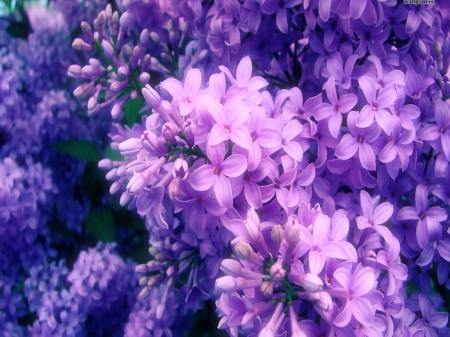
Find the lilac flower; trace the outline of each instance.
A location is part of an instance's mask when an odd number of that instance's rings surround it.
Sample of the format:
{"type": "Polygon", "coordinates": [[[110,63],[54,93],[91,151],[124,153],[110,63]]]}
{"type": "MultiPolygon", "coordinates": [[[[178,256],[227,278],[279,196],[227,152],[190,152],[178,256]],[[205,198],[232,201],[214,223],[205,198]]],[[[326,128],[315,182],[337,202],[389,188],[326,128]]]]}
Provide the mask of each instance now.
{"type": "Polygon", "coordinates": [[[208,157],[211,161],[212,165],[206,164],[197,169],[189,178],[189,182],[194,189],[198,191],[204,191],[214,186],[215,195],[220,205],[227,208],[232,207],[232,195],[231,186],[226,176],[232,177],[236,177],[242,174],[247,169],[247,161],[244,155],[235,154],[237,155],[232,155],[225,159],[225,146],[222,142],[215,146],[207,146],[207,153],[208,157]]]}
{"type": "Polygon", "coordinates": [[[389,296],[393,295],[395,291],[399,288],[397,285],[398,281],[405,281],[408,275],[408,271],[406,266],[400,262],[400,246],[399,242],[396,238],[392,238],[391,242],[387,245],[387,249],[378,253],[377,258],[377,262],[381,264],[388,271],[389,285],[387,290],[386,295],[389,296]]]}
{"type": "Polygon", "coordinates": [[[375,119],[378,125],[389,135],[392,133],[392,116],[385,108],[389,107],[396,101],[396,93],[394,88],[390,86],[379,90],[377,95],[375,85],[370,77],[364,76],[359,79],[359,83],[367,101],[369,104],[364,106],[361,111],[360,115],[355,123],[359,127],[369,127],[375,119]]]}
{"type": "Polygon", "coordinates": [[[208,141],[209,145],[214,146],[229,139],[244,148],[249,149],[251,148],[252,140],[249,132],[242,124],[247,120],[249,113],[248,106],[243,102],[241,101],[236,103],[228,109],[224,109],[220,106],[209,107],[209,111],[217,123],[213,127],[210,133],[208,141]]]}
{"type": "Polygon", "coordinates": [[[328,118],[328,127],[332,136],[336,139],[338,137],[342,122],[342,114],[347,113],[355,106],[357,102],[357,98],[355,95],[351,94],[342,95],[338,100],[335,87],[335,80],[334,76],[331,76],[324,86],[326,90],[328,99],[332,104],[324,103],[318,105],[315,110],[314,115],[318,121],[323,119],[328,118]]]}
{"type": "Polygon", "coordinates": [[[367,228],[371,228],[379,233],[386,241],[389,245],[391,243],[393,238],[391,233],[388,228],[380,225],[386,222],[392,216],[393,212],[393,206],[386,202],[379,205],[378,204],[379,199],[372,200],[372,199],[368,193],[362,190],[360,196],[361,203],[361,207],[363,214],[357,218],[357,224],[359,229],[362,230],[367,228]]]}
{"type": "Polygon", "coordinates": [[[288,29],[287,9],[295,6],[301,3],[301,0],[289,0],[281,2],[277,0],[266,0],[262,3],[261,10],[264,14],[272,14],[276,12],[276,23],[279,30],[283,33],[287,33],[288,29]]]}
{"type": "Polygon", "coordinates": [[[440,138],[443,151],[448,161],[450,161],[450,109],[447,103],[441,100],[436,101],[435,115],[436,125],[432,124],[427,125],[421,129],[419,135],[420,139],[427,141],[432,141],[440,138]]]}
{"type": "Polygon", "coordinates": [[[428,208],[428,191],[426,187],[422,185],[418,185],[415,194],[415,207],[406,206],[400,209],[397,215],[397,220],[417,220],[417,230],[416,228],[417,242],[422,249],[426,248],[429,239],[433,240],[441,235],[442,231],[440,222],[447,220],[447,215],[444,209],[437,207],[432,207],[428,208]]]}
{"type": "Polygon", "coordinates": [[[422,319],[418,319],[417,321],[412,324],[412,327],[425,330],[426,336],[438,336],[433,328],[442,328],[446,326],[448,321],[448,314],[446,313],[437,312],[433,305],[432,305],[424,294],[420,294],[418,299],[419,303],[420,311],[422,315],[422,319]]]}
{"type": "Polygon", "coordinates": [[[370,297],[376,285],[375,277],[373,269],[368,267],[363,268],[360,264],[352,275],[346,268],[339,268],[334,272],[333,276],[342,287],[346,299],[344,307],[337,317],[334,319],[333,324],[339,327],[343,327],[347,325],[353,317],[364,326],[369,327],[371,326],[373,321],[372,306],[370,301],[370,297]]]}
{"type": "Polygon", "coordinates": [[[335,154],[339,159],[344,160],[352,158],[358,150],[360,164],[367,170],[376,170],[375,156],[371,145],[369,144],[377,140],[381,132],[381,130],[377,124],[372,122],[368,128],[361,128],[356,125],[357,120],[361,116],[356,112],[353,111],[348,114],[347,122],[350,133],[343,136],[342,140],[336,148],[335,154]]]}
{"type": "Polygon", "coordinates": [[[334,77],[337,83],[341,88],[345,89],[349,89],[351,82],[351,77],[354,67],[356,61],[358,57],[357,55],[352,55],[348,57],[344,65],[342,58],[340,54],[336,54],[336,56],[328,60],[327,65],[327,69],[329,74],[334,77]]]}
{"type": "Polygon", "coordinates": [[[281,142],[281,136],[279,132],[270,125],[271,120],[266,118],[265,112],[263,108],[258,106],[254,106],[247,123],[247,126],[249,130],[252,141],[252,145],[249,150],[248,165],[249,170],[253,170],[257,168],[261,160],[261,147],[270,149],[279,146],[281,142]]]}
{"type": "Polygon", "coordinates": [[[187,74],[184,83],[183,87],[180,82],[174,79],[169,78],[161,83],[161,86],[169,92],[175,100],[177,100],[181,115],[185,116],[189,114],[195,106],[202,104],[207,104],[211,98],[209,92],[201,90],[200,89],[202,78],[200,70],[196,69],[191,69],[187,74]]]}

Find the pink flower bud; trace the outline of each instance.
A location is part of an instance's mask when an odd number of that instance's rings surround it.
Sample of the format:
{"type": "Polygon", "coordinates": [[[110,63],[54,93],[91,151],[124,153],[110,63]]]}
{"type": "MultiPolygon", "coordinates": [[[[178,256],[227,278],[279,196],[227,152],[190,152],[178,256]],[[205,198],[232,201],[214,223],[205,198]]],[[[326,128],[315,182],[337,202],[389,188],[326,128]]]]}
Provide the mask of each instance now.
{"type": "Polygon", "coordinates": [[[150,78],[150,74],[146,73],[148,72],[144,72],[140,74],[139,78],[139,82],[145,85],[146,84],[149,82],[150,78]]]}
{"type": "Polygon", "coordinates": [[[147,277],[143,277],[139,279],[139,285],[146,285],[148,282],[149,278],[147,277]]]}
{"type": "Polygon", "coordinates": [[[135,271],[138,273],[143,274],[147,273],[147,268],[146,264],[141,264],[137,266],[136,265],[135,271]]]}
{"type": "Polygon", "coordinates": [[[168,190],[168,194],[170,199],[172,200],[178,195],[180,188],[180,178],[175,178],[169,183],[168,190]]]}
{"type": "Polygon", "coordinates": [[[184,123],[182,127],[182,131],[187,141],[188,145],[192,146],[195,145],[196,125],[191,119],[187,119],[185,123],[184,123]]]}
{"type": "Polygon", "coordinates": [[[268,297],[272,295],[273,293],[274,286],[274,282],[270,281],[264,281],[261,286],[260,289],[260,290],[264,296],[268,297]]]}
{"type": "Polygon", "coordinates": [[[130,16],[129,12],[125,11],[121,16],[119,22],[122,29],[126,31],[131,25],[132,21],[131,18],[131,14],[130,16]]]}
{"type": "Polygon", "coordinates": [[[122,187],[122,181],[119,180],[112,183],[110,188],[109,191],[111,195],[115,195],[118,191],[119,192],[122,187]]]}
{"type": "Polygon", "coordinates": [[[107,173],[105,177],[107,181],[115,180],[117,177],[117,168],[114,168],[112,169],[107,173]]]}
{"type": "Polygon", "coordinates": [[[174,176],[183,180],[187,178],[188,177],[188,173],[189,167],[187,162],[181,155],[180,157],[176,159],[173,166],[173,170],[172,172],[174,176]]]}
{"type": "Polygon", "coordinates": [[[120,102],[114,104],[111,110],[111,115],[113,119],[117,119],[121,117],[123,114],[123,104],[120,102]]]}
{"type": "Polygon", "coordinates": [[[320,295],[319,300],[317,303],[323,310],[328,311],[332,309],[333,305],[333,303],[331,297],[327,292],[323,291],[322,291],[318,294],[320,295]]]}
{"type": "Polygon", "coordinates": [[[140,37],[140,42],[139,40],[140,45],[145,46],[147,45],[149,38],[149,34],[147,29],[144,29],[141,34],[140,37]]]}
{"type": "Polygon", "coordinates": [[[175,137],[178,134],[179,130],[177,126],[175,124],[171,123],[165,123],[162,128],[162,134],[166,141],[170,142],[173,145],[177,144],[177,141],[175,137]]]}
{"type": "Polygon", "coordinates": [[[141,136],[141,142],[144,149],[152,153],[156,152],[159,147],[159,139],[157,135],[151,131],[145,130],[141,136]]]}
{"type": "Polygon", "coordinates": [[[84,21],[81,24],[81,28],[83,32],[84,33],[88,35],[91,35],[92,30],[90,24],[84,21]]]}
{"type": "Polygon", "coordinates": [[[134,90],[130,93],[130,99],[132,100],[136,100],[138,97],[138,93],[136,89],[134,90]]]}
{"type": "Polygon", "coordinates": [[[77,50],[90,50],[92,49],[91,45],[90,45],[81,39],[80,38],[76,38],[72,44],[72,47],[77,50]]]}
{"type": "Polygon", "coordinates": [[[110,42],[106,41],[107,40],[102,40],[102,41],[101,45],[104,52],[107,58],[111,60],[114,59],[114,49],[110,42]]]}
{"type": "Polygon", "coordinates": [[[142,143],[140,139],[138,138],[131,138],[119,144],[119,149],[122,155],[127,157],[132,156],[136,156],[142,149],[142,143]]]}
{"type": "Polygon", "coordinates": [[[249,270],[243,267],[238,261],[230,259],[226,259],[222,261],[222,263],[220,269],[227,274],[228,274],[235,277],[241,277],[249,279],[261,279],[265,277],[265,275],[249,270]]]}
{"type": "Polygon", "coordinates": [[[127,80],[123,81],[114,81],[111,85],[111,90],[115,92],[119,92],[124,89],[128,86],[129,82],[130,81],[127,80]]]}
{"type": "Polygon", "coordinates": [[[145,86],[142,90],[143,95],[146,102],[152,109],[156,109],[161,103],[161,99],[158,93],[149,85],[145,85],[145,86]]]}
{"type": "Polygon", "coordinates": [[[109,170],[113,167],[113,163],[111,159],[106,158],[101,160],[100,160],[98,164],[98,167],[103,170],[109,170]]]}
{"type": "Polygon", "coordinates": [[[238,290],[246,289],[262,285],[262,279],[253,279],[249,280],[241,278],[235,278],[231,276],[225,276],[217,279],[215,285],[218,290],[225,293],[230,294],[238,290]]]}
{"type": "Polygon", "coordinates": [[[275,264],[271,266],[270,271],[270,275],[272,278],[274,282],[278,282],[282,280],[285,277],[286,271],[283,267],[282,265],[282,261],[280,258],[275,264]]]}
{"type": "Polygon", "coordinates": [[[82,74],[82,68],[78,65],[71,65],[68,70],[68,74],[69,76],[77,78],[81,76],[82,74]]]}
{"type": "Polygon", "coordinates": [[[118,68],[118,75],[122,78],[126,78],[130,75],[129,68],[126,66],[122,66],[118,68]]]}
{"type": "Polygon", "coordinates": [[[154,43],[157,44],[160,42],[160,38],[158,34],[155,32],[151,32],[150,35],[151,38],[154,43]]]}
{"type": "Polygon", "coordinates": [[[235,252],[239,259],[245,260],[250,262],[258,266],[263,267],[264,263],[256,254],[248,243],[244,242],[239,242],[234,246],[235,252]]]}
{"type": "Polygon", "coordinates": [[[273,228],[270,235],[273,247],[274,257],[276,258],[278,255],[279,250],[284,237],[284,232],[283,228],[279,225],[277,225],[273,227],[273,228]]]}
{"type": "Polygon", "coordinates": [[[322,287],[323,287],[323,283],[322,281],[318,276],[311,273],[306,273],[303,280],[301,285],[302,285],[307,292],[315,293],[316,292],[321,291],[322,287]]]}
{"type": "Polygon", "coordinates": [[[143,299],[143,298],[147,297],[150,293],[150,291],[148,287],[144,287],[141,291],[139,295],[139,297],[143,299]]]}

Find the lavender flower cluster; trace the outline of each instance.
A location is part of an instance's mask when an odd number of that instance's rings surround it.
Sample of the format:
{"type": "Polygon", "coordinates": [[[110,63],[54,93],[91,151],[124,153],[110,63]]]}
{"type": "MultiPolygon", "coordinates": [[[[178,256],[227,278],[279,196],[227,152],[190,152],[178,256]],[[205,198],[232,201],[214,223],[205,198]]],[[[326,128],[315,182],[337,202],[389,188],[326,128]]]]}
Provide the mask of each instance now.
{"type": "Polygon", "coordinates": [[[72,47],[93,53],[88,66],[71,65],[68,75],[85,80],[75,91],[75,95],[86,98],[90,114],[109,104],[114,123],[110,135],[112,148],[121,153],[123,160],[104,159],[98,164],[112,183],[110,193],[121,193],[120,202],[147,219],[152,260],[135,268],[141,275],[141,297],[158,296],[155,318],[165,321],[170,294],[177,293],[182,304],[195,313],[208,298],[216,301],[220,329],[226,329],[230,335],[289,336],[428,336],[447,335],[448,314],[440,311],[447,291],[450,254],[448,213],[449,207],[450,115],[448,78],[449,64],[449,5],[441,1],[431,5],[411,5],[388,1],[284,1],[217,1],[127,2],[121,15],[108,6],[94,21],[94,28],[83,21],[84,38],[75,39],[72,47]],[[122,119],[125,103],[145,99],[146,106],[135,104],[142,117],[139,123],[123,125],[122,119]],[[441,290],[432,292],[430,283],[441,290]]]}
{"type": "Polygon", "coordinates": [[[232,336],[293,336],[297,337],[340,336],[448,336],[450,237],[450,32],[450,5],[444,0],[428,4],[386,0],[69,0],[53,0],[47,8],[24,8],[20,1],[18,14],[27,17],[32,28],[27,40],[15,39],[0,31],[0,255],[0,332],[7,336],[178,336],[195,335],[198,318],[205,312],[216,327],[232,336]],[[104,172],[112,197],[95,191],[91,185],[104,183],[93,162],[104,172]],[[114,204],[114,200],[144,220],[137,223],[114,204]],[[149,255],[137,249],[140,239],[149,255]]]}

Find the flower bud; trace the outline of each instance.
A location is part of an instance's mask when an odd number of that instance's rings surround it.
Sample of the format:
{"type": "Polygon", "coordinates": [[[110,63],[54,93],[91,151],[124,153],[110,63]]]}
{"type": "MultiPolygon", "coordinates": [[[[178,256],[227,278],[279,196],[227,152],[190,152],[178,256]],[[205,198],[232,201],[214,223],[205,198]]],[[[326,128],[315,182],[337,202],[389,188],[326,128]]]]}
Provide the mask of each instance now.
{"type": "Polygon", "coordinates": [[[143,95],[146,102],[149,106],[153,109],[157,108],[161,103],[161,99],[159,95],[151,86],[147,84],[142,90],[143,95]]]}
{"type": "Polygon", "coordinates": [[[88,113],[90,114],[94,112],[95,108],[97,108],[98,104],[97,98],[95,95],[88,100],[87,109],[88,107],[88,113]]]}
{"type": "Polygon", "coordinates": [[[331,297],[327,292],[323,291],[322,291],[318,294],[320,295],[319,300],[317,303],[324,311],[328,311],[332,309],[333,305],[333,303],[331,297]]]}
{"type": "Polygon", "coordinates": [[[114,59],[114,49],[110,42],[106,41],[107,40],[102,40],[101,46],[107,58],[111,60],[114,59]]]}
{"type": "Polygon", "coordinates": [[[143,274],[147,273],[147,268],[146,264],[141,264],[137,266],[136,265],[135,271],[138,273],[143,274]]]}
{"type": "Polygon", "coordinates": [[[144,29],[141,34],[140,37],[140,42],[139,40],[140,45],[141,45],[145,47],[147,45],[149,38],[149,34],[147,29],[144,29]]]}
{"type": "Polygon", "coordinates": [[[77,38],[73,41],[72,46],[73,48],[77,50],[90,50],[92,49],[91,45],[90,45],[82,40],[81,38],[77,38]]]}
{"type": "Polygon", "coordinates": [[[131,15],[128,13],[130,12],[125,11],[121,16],[119,22],[122,29],[126,31],[131,25],[131,15]]]}
{"type": "Polygon", "coordinates": [[[215,286],[219,291],[230,294],[237,290],[237,286],[236,281],[234,277],[230,276],[223,276],[225,277],[218,278],[215,283],[215,286]]]}
{"type": "Polygon", "coordinates": [[[154,43],[158,44],[160,43],[160,39],[159,35],[155,32],[151,32],[150,35],[150,37],[154,43]]]}
{"type": "Polygon", "coordinates": [[[127,157],[132,156],[136,156],[142,149],[142,144],[141,139],[137,138],[131,138],[125,141],[124,141],[119,144],[119,149],[122,155],[127,157]]]}
{"type": "Polygon", "coordinates": [[[77,78],[81,76],[82,74],[82,68],[78,65],[71,65],[68,70],[68,74],[69,76],[77,78]]]}
{"type": "Polygon", "coordinates": [[[417,39],[417,48],[419,52],[419,54],[422,59],[426,59],[428,55],[428,51],[427,47],[424,42],[420,39],[417,39]]]}
{"type": "Polygon", "coordinates": [[[118,75],[122,78],[127,78],[130,74],[129,70],[127,66],[122,66],[118,68],[118,75]]]}
{"type": "Polygon", "coordinates": [[[192,146],[195,145],[196,125],[191,119],[187,119],[185,123],[184,123],[182,127],[182,131],[187,141],[188,145],[192,146]]]}
{"type": "Polygon", "coordinates": [[[271,266],[270,271],[270,275],[274,282],[278,282],[282,280],[285,277],[286,271],[283,267],[282,265],[282,261],[281,259],[271,266]]]}
{"type": "Polygon", "coordinates": [[[112,169],[107,173],[105,177],[107,181],[115,180],[117,177],[117,168],[114,168],[112,169]]]}
{"type": "Polygon", "coordinates": [[[208,54],[208,50],[206,49],[202,50],[198,55],[198,57],[199,61],[203,60],[207,55],[208,54]]]}
{"type": "Polygon", "coordinates": [[[176,159],[174,163],[172,172],[174,176],[174,177],[179,178],[183,180],[187,178],[188,177],[188,173],[189,167],[187,162],[181,155],[180,157],[176,159]]]}
{"type": "Polygon", "coordinates": [[[119,13],[116,11],[115,11],[112,16],[112,18],[113,30],[112,35],[117,36],[119,29],[119,13]]]}
{"type": "Polygon", "coordinates": [[[132,100],[136,100],[138,97],[138,93],[136,89],[134,90],[130,93],[130,99],[132,100]]]}
{"type": "Polygon", "coordinates": [[[273,247],[274,257],[275,259],[278,255],[278,253],[282,242],[284,237],[284,232],[283,228],[279,225],[277,225],[272,228],[271,235],[270,235],[273,247]]]}
{"type": "Polygon", "coordinates": [[[323,285],[322,281],[318,276],[311,273],[306,273],[304,277],[301,285],[304,287],[307,292],[314,293],[322,290],[323,285]]]}
{"type": "Polygon", "coordinates": [[[146,54],[141,64],[141,69],[144,71],[148,71],[151,65],[151,56],[148,54],[146,54]]]}
{"type": "Polygon", "coordinates": [[[145,85],[146,84],[149,82],[150,78],[150,74],[149,74],[146,72],[142,72],[139,77],[139,82],[145,85]]]}
{"type": "Polygon", "coordinates": [[[92,30],[90,24],[85,21],[84,20],[81,24],[81,28],[83,32],[84,33],[88,35],[91,35],[92,30]]]}
{"type": "Polygon", "coordinates": [[[87,77],[89,78],[93,78],[97,76],[97,72],[95,68],[90,65],[86,66],[85,65],[82,69],[82,74],[87,77]]]}
{"type": "Polygon", "coordinates": [[[117,119],[121,117],[123,113],[123,104],[119,102],[114,104],[111,110],[111,115],[113,119],[117,119]]]}
{"type": "Polygon", "coordinates": [[[145,187],[147,186],[147,180],[148,182],[147,175],[144,173],[136,173],[130,180],[128,184],[127,185],[127,190],[129,194],[134,194],[140,191],[145,187]]]}
{"type": "Polygon", "coordinates": [[[114,81],[111,85],[111,90],[115,92],[119,92],[127,87],[129,83],[128,80],[124,80],[126,81],[114,81]]]}
{"type": "Polygon", "coordinates": [[[175,137],[178,133],[179,129],[172,123],[165,123],[162,128],[162,134],[165,140],[173,145],[177,144],[177,141],[175,137]]]}
{"type": "Polygon", "coordinates": [[[248,261],[258,266],[263,266],[263,262],[255,253],[252,248],[248,243],[244,242],[239,242],[234,246],[235,252],[238,258],[244,260],[248,261]]]}
{"type": "Polygon", "coordinates": [[[172,200],[178,195],[180,188],[180,178],[175,178],[169,183],[168,190],[168,194],[170,199],[172,200]]]}
{"type": "Polygon", "coordinates": [[[109,170],[113,167],[113,163],[111,159],[106,158],[101,160],[100,160],[98,164],[98,167],[103,170],[109,170]]]}
{"type": "Polygon", "coordinates": [[[110,188],[109,191],[111,195],[115,195],[117,193],[121,190],[122,190],[123,178],[112,183],[110,188]]]}
{"type": "Polygon", "coordinates": [[[144,149],[152,153],[156,151],[158,151],[157,150],[159,146],[159,140],[157,136],[153,132],[146,130],[145,130],[141,136],[141,142],[144,149]]]}
{"type": "Polygon", "coordinates": [[[268,297],[272,295],[273,293],[274,286],[274,282],[270,281],[264,281],[261,286],[260,289],[260,290],[264,296],[268,297]]]}
{"type": "Polygon", "coordinates": [[[143,276],[145,277],[140,278],[139,281],[139,285],[146,285],[148,283],[149,277],[143,276]]]}
{"type": "Polygon", "coordinates": [[[139,295],[140,298],[142,299],[146,297],[150,294],[150,291],[148,287],[144,287],[141,291],[139,295]]]}

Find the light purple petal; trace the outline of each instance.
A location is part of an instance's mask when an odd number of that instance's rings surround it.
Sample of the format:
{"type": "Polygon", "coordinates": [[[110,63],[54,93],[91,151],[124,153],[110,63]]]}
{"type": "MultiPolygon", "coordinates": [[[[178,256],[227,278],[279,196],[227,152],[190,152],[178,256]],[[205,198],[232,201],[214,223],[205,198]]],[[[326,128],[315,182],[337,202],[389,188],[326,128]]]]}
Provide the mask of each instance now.
{"type": "Polygon", "coordinates": [[[429,245],[426,249],[424,249],[417,260],[415,261],[417,265],[422,267],[426,266],[431,263],[435,253],[435,249],[434,249],[433,245],[429,245]]]}
{"type": "Polygon", "coordinates": [[[215,181],[214,184],[214,192],[218,202],[221,206],[227,208],[231,208],[233,205],[232,191],[231,186],[227,178],[223,175],[219,175],[215,181]]]}
{"type": "Polygon", "coordinates": [[[373,215],[373,219],[374,223],[378,225],[386,222],[389,220],[393,213],[393,205],[387,202],[386,202],[377,206],[374,211],[373,215]]]}
{"type": "Polygon", "coordinates": [[[335,154],[339,159],[344,160],[348,159],[354,156],[359,147],[357,142],[355,138],[349,134],[345,134],[347,135],[344,135],[341,141],[337,147],[336,146],[335,154]]]}
{"type": "Polygon", "coordinates": [[[365,96],[367,101],[370,105],[375,102],[376,96],[376,87],[374,83],[370,77],[366,76],[362,76],[359,80],[358,82],[365,96]]]}
{"type": "Polygon", "coordinates": [[[418,28],[420,26],[421,20],[420,16],[417,14],[415,10],[410,10],[407,17],[407,21],[406,23],[405,30],[407,34],[411,34],[415,32],[418,28]]]}
{"type": "Polygon", "coordinates": [[[377,106],[382,109],[385,108],[389,107],[393,105],[397,98],[397,95],[395,90],[393,86],[389,86],[381,90],[377,97],[376,102],[377,106]]]}
{"type": "Polygon", "coordinates": [[[428,231],[428,227],[425,220],[419,220],[417,224],[416,233],[417,241],[420,248],[425,249],[427,245],[428,241],[428,235],[429,237],[428,231]]]}
{"type": "Polygon", "coordinates": [[[439,312],[431,314],[428,318],[429,324],[436,328],[443,328],[447,325],[448,319],[448,313],[439,312]]]}
{"type": "Polygon", "coordinates": [[[400,220],[418,220],[419,218],[417,210],[415,208],[407,206],[400,209],[397,214],[397,219],[400,220]]]}
{"type": "Polygon", "coordinates": [[[375,284],[375,277],[373,269],[369,267],[364,267],[366,268],[361,269],[354,279],[353,282],[351,289],[352,287],[352,293],[354,297],[358,297],[362,296],[366,294],[372,290],[375,284]]]}
{"type": "Polygon", "coordinates": [[[387,135],[391,135],[393,128],[393,121],[392,116],[387,110],[383,109],[379,109],[375,114],[375,119],[378,125],[385,131],[387,135]]]}
{"type": "Polygon", "coordinates": [[[194,172],[189,176],[189,183],[191,184],[192,188],[199,191],[203,191],[207,190],[212,187],[218,175],[215,175],[213,166],[209,165],[203,165],[194,172]]]}
{"type": "Polygon", "coordinates": [[[437,125],[431,124],[429,125],[427,125],[420,130],[419,137],[422,140],[429,141],[434,140],[440,137],[439,127],[437,125]]]}
{"type": "Polygon", "coordinates": [[[335,325],[342,328],[348,325],[352,317],[352,303],[349,301],[347,301],[344,308],[334,320],[333,323],[335,325]]]}
{"type": "Polygon", "coordinates": [[[368,0],[351,0],[350,5],[350,10],[351,16],[355,19],[359,19],[361,16],[366,6],[366,1],[368,0]]]}
{"type": "Polygon", "coordinates": [[[191,69],[188,73],[184,82],[184,90],[188,98],[192,99],[196,93],[197,93],[200,88],[202,77],[201,73],[199,69],[191,69]]]}
{"type": "Polygon", "coordinates": [[[231,134],[230,133],[225,131],[225,129],[223,125],[217,124],[215,124],[211,130],[210,135],[209,133],[208,143],[209,145],[214,146],[219,144],[229,139],[230,139],[231,134]]]}
{"type": "Polygon", "coordinates": [[[363,326],[367,327],[371,327],[373,322],[374,316],[373,312],[372,314],[372,309],[369,301],[364,299],[358,298],[354,298],[352,302],[353,314],[357,321],[358,320],[363,326]]]}
{"type": "Polygon", "coordinates": [[[283,139],[286,143],[290,141],[294,138],[302,131],[303,127],[299,121],[297,120],[290,120],[285,126],[283,130],[283,139]]]}
{"type": "Polygon", "coordinates": [[[245,56],[239,63],[237,67],[236,74],[236,78],[237,82],[241,85],[243,85],[247,84],[251,77],[252,71],[252,64],[251,60],[249,56],[245,56]]]}
{"type": "Polygon", "coordinates": [[[349,112],[356,104],[357,103],[357,99],[356,95],[352,94],[345,94],[347,95],[342,95],[339,100],[339,102],[340,112],[343,113],[349,112]]]}
{"type": "Polygon", "coordinates": [[[286,9],[285,7],[279,9],[276,16],[276,20],[277,26],[281,32],[286,34],[288,30],[288,25],[286,9]]]}
{"type": "Polygon", "coordinates": [[[384,163],[388,163],[392,161],[396,158],[397,154],[397,147],[394,142],[389,142],[383,149],[380,153],[379,156],[379,160],[384,163]]]}
{"type": "Polygon", "coordinates": [[[359,158],[362,166],[367,170],[372,170],[372,171],[376,169],[375,157],[372,149],[369,144],[365,143],[361,143],[360,145],[359,143],[359,158]]]}
{"type": "Polygon", "coordinates": [[[250,181],[245,184],[244,189],[244,195],[247,201],[253,208],[258,209],[262,207],[262,199],[260,190],[258,186],[255,182],[251,181],[250,181]]]}
{"type": "Polygon", "coordinates": [[[244,126],[240,125],[240,126],[234,126],[230,135],[230,139],[235,143],[240,146],[246,149],[250,149],[252,142],[251,136],[250,135],[248,131],[244,126]]]}
{"type": "Polygon", "coordinates": [[[242,174],[244,173],[247,168],[247,160],[245,156],[240,154],[237,154],[233,155],[229,156],[231,157],[226,158],[222,165],[222,173],[230,177],[237,177],[242,174]]]}
{"type": "Polygon", "coordinates": [[[283,145],[283,148],[287,155],[299,162],[301,162],[303,157],[303,150],[299,143],[298,143],[294,141],[290,141],[283,145]]]}
{"type": "Polygon", "coordinates": [[[257,142],[263,147],[268,148],[272,148],[280,145],[281,143],[281,135],[279,131],[274,129],[266,128],[260,131],[258,135],[257,142]]]}
{"type": "Polygon", "coordinates": [[[450,262],[450,243],[449,241],[441,240],[438,242],[437,249],[439,253],[445,260],[450,262]]]}
{"type": "Polygon", "coordinates": [[[366,128],[368,127],[373,123],[375,115],[375,112],[370,105],[365,105],[362,109],[356,121],[356,126],[360,128],[366,128]]]}

